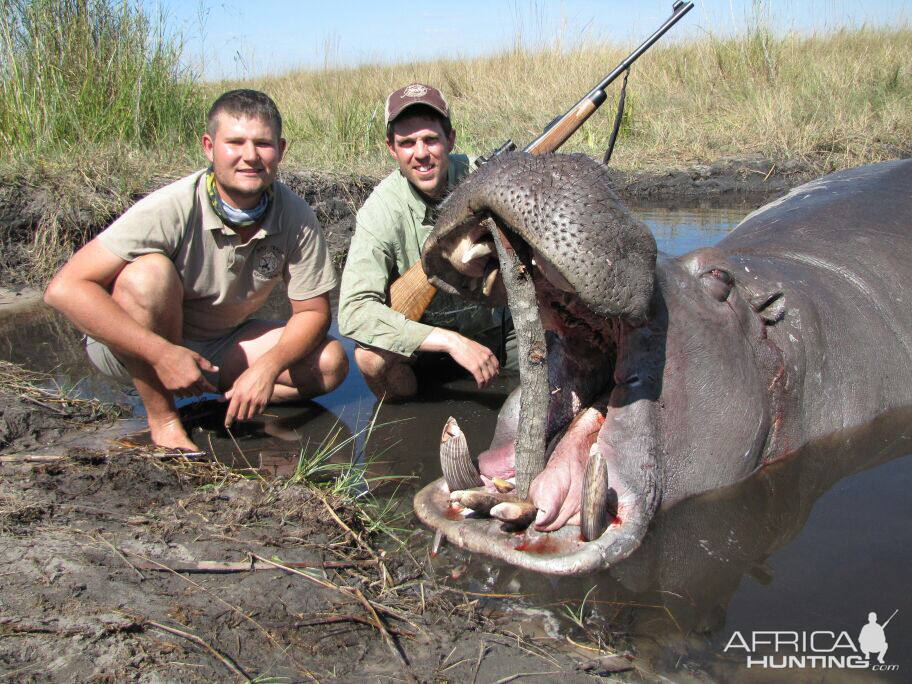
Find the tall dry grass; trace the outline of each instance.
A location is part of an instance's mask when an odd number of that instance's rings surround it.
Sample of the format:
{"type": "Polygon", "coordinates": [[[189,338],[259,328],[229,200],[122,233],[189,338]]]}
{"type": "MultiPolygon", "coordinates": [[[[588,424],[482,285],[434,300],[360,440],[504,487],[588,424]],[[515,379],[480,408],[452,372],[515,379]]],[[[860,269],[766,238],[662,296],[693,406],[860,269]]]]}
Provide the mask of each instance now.
{"type": "MultiPolygon", "coordinates": [[[[759,23],[737,37],[707,37],[696,41],[657,45],[634,65],[628,88],[625,122],[612,164],[625,169],[657,168],[756,153],[775,159],[802,159],[823,172],[912,152],[912,29],[908,27],[842,30],[820,35],[777,36],[759,23]]],[[[486,153],[510,137],[521,146],[535,137],[547,122],[570,107],[626,55],[628,47],[580,45],[567,49],[528,50],[518,47],[492,57],[346,69],[303,70],[244,84],[264,89],[275,97],[287,120],[291,163],[327,169],[373,171],[390,167],[383,141],[383,101],[388,92],[415,79],[438,86],[451,100],[460,149],[472,155],[486,153]]],[[[610,135],[619,83],[615,82],[608,101],[563,148],[600,157],[610,135]]]]}
{"type": "MultiPolygon", "coordinates": [[[[152,19],[138,4],[116,0],[0,0],[0,188],[4,200],[25,202],[25,209],[42,203],[31,232],[26,257],[30,281],[43,282],[72,250],[128,206],[137,193],[148,189],[156,176],[175,164],[188,164],[208,106],[194,77],[181,64],[181,42],[167,36],[164,21],[152,19]],[[23,186],[40,189],[30,198],[16,188],[23,186]]],[[[21,260],[22,232],[5,226],[0,235],[0,268],[21,260]]],[[[15,206],[3,208],[10,213],[21,209],[15,206]]]]}
{"type": "MultiPolygon", "coordinates": [[[[10,196],[9,188],[39,188],[45,203],[30,245],[31,281],[41,283],[70,252],[140,193],[205,163],[198,144],[207,106],[220,92],[233,87],[258,87],[274,97],[283,113],[290,145],[286,166],[381,175],[393,167],[384,144],[383,103],[388,92],[413,80],[441,87],[453,105],[458,150],[474,155],[488,153],[510,137],[521,147],[536,136],[546,122],[563,112],[627,54],[631,46],[578,44],[532,49],[519,38],[513,47],[491,57],[377,66],[302,70],[271,78],[200,84],[181,64],[181,40],[170,38],[163,21],[150,18],[142,5],[129,0],[0,0],[0,203],[10,196]]],[[[821,172],[912,153],[912,27],[862,28],[806,36],[774,34],[760,16],[741,35],[659,43],[634,65],[629,87],[626,114],[612,164],[620,169],[655,169],[757,153],[774,160],[799,159],[821,172]]],[[[601,157],[610,134],[619,83],[614,85],[605,104],[562,149],[601,157]]],[[[23,238],[0,230],[1,249],[23,238]]]]}
{"type": "Polygon", "coordinates": [[[181,43],[166,36],[164,21],[153,21],[139,6],[114,0],[0,0],[0,146],[12,152],[46,155],[117,143],[141,147],[160,144],[187,145],[194,140],[207,107],[196,87],[195,80],[181,65],[181,43]]]}

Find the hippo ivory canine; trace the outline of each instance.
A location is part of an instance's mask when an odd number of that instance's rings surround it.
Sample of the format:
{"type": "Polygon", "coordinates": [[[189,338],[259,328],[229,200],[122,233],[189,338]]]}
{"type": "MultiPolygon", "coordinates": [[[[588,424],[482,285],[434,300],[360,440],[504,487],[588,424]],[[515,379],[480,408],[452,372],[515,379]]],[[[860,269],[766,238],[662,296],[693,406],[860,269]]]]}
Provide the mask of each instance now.
{"type": "MultiPolygon", "coordinates": [[[[823,436],[866,423],[887,410],[912,405],[912,160],[893,161],[842,171],[808,183],[752,213],[717,245],[674,258],[658,253],[649,230],[627,212],[611,189],[605,168],[582,155],[532,156],[516,153],[495,159],[466,180],[447,200],[422,256],[425,268],[438,288],[502,306],[507,299],[490,230],[493,224],[526,258],[519,270],[529,270],[547,340],[547,429],[539,448],[545,450],[547,466],[532,482],[527,500],[492,508],[490,503],[461,511],[451,506],[453,488],[468,488],[481,482],[474,470],[454,482],[436,481],[415,496],[417,516],[459,546],[543,573],[576,574],[609,567],[637,550],[658,508],[735,482],[823,436]],[[534,524],[519,534],[516,526],[529,522],[534,512],[534,524]]],[[[524,428],[521,406],[523,381],[502,409],[490,448],[478,456],[487,489],[521,469],[514,446],[524,428]]],[[[464,439],[444,449],[466,459],[464,439]]],[[[444,437],[461,437],[457,424],[448,423],[444,437]]]]}

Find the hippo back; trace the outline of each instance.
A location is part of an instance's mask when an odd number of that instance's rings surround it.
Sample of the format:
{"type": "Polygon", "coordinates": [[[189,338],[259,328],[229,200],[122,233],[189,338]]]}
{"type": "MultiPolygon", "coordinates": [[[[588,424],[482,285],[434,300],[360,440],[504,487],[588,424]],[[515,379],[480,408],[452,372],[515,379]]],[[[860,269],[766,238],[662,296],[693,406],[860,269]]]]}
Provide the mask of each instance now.
{"type": "Polygon", "coordinates": [[[718,246],[727,252],[749,252],[773,257],[780,254],[813,252],[814,256],[838,264],[851,255],[854,247],[859,246],[864,253],[872,252],[872,242],[884,248],[873,252],[892,253],[897,249],[908,254],[910,234],[912,230],[912,158],[858,167],[832,174],[792,189],[787,195],[760,208],[746,217],[718,246]]]}

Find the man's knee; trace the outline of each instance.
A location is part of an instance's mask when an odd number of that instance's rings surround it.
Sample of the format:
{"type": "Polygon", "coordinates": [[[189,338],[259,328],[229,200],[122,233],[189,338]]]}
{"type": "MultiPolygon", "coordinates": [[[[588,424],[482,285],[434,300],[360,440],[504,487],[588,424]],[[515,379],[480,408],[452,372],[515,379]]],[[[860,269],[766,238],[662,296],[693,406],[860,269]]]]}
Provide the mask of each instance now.
{"type": "Polygon", "coordinates": [[[391,369],[398,365],[408,364],[407,357],[382,350],[356,346],[354,355],[356,364],[363,375],[370,378],[380,378],[389,373],[391,369]]]}
{"type": "Polygon", "coordinates": [[[369,388],[379,398],[384,398],[390,401],[397,401],[409,398],[417,392],[417,379],[406,357],[388,351],[359,347],[355,348],[355,361],[369,388]]]}
{"type": "Polygon", "coordinates": [[[348,373],[349,367],[348,357],[342,345],[338,340],[330,338],[321,351],[317,361],[318,369],[322,377],[326,393],[342,384],[348,373]]]}
{"type": "Polygon", "coordinates": [[[322,395],[337,388],[347,376],[349,365],[347,356],[344,349],[338,340],[328,337],[324,343],[310,355],[291,367],[286,374],[280,376],[279,382],[286,385],[286,389],[296,392],[296,396],[290,395],[277,386],[277,391],[281,394],[275,399],[307,398],[322,395]]]}
{"type": "Polygon", "coordinates": [[[181,282],[173,263],[168,257],[157,253],[144,255],[126,265],[115,280],[112,289],[112,298],[129,311],[137,308],[148,311],[154,311],[169,307],[182,300],[183,290],[181,282]]]}

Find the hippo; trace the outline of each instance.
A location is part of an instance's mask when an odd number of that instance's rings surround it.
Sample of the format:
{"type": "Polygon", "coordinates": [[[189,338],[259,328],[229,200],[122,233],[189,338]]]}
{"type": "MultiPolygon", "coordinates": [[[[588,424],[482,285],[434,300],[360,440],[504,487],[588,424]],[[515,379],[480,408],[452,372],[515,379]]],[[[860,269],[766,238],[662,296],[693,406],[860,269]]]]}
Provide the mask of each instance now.
{"type": "MultiPolygon", "coordinates": [[[[547,424],[539,445],[546,463],[518,504],[453,508],[454,489],[500,486],[524,465],[516,448],[525,429],[522,388],[533,386],[524,379],[502,407],[491,445],[478,457],[481,479],[473,471],[456,483],[437,480],[417,494],[414,505],[418,518],[458,545],[526,568],[550,574],[578,574],[608,568],[635,553],[657,512],[703,492],[723,488],[827,435],[866,424],[884,412],[912,405],[912,307],[906,299],[912,280],[912,160],[891,161],[838,172],[803,185],[750,214],[716,246],[673,257],[658,253],[650,231],[628,213],[612,189],[607,168],[582,155],[532,155],[517,153],[497,157],[467,179],[444,203],[437,225],[423,248],[422,265],[439,289],[500,306],[518,298],[503,285],[498,232],[526,259],[519,268],[531,281],[547,343],[547,424]]],[[[442,451],[465,451],[455,419],[444,428],[442,451]]]]}

